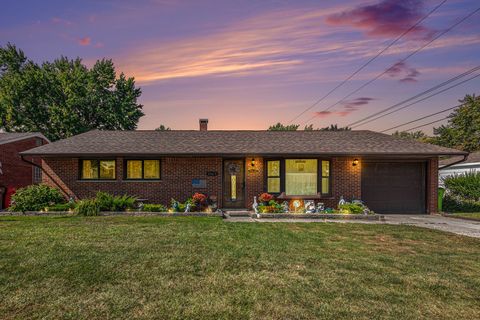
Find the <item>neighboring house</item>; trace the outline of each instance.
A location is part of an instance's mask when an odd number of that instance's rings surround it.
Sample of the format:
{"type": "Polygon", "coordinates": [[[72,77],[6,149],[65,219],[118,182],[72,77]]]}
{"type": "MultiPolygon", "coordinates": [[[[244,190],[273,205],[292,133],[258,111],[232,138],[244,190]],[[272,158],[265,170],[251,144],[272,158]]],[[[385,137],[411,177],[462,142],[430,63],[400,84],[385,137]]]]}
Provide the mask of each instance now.
{"type": "Polygon", "coordinates": [[[326,207],[336,207],[341,196],[348,200],[361,199],[372,209],[380,213],[433,213],[437,211],[438,165],[439,156],[461,156],[465,152],[368,131],[207,131],[207,119],[200,120],[200,131],[91,131],[21,153],[27,156],[40,156],[43,160],[44,182],[54,186],[60,186],[66,194],[79,198],[92,197],[99,189],[116,194],[128,194],[147,199],[151,203],[169,204],[172,197],[183,202],[195,192],[201,192],[217,198],[219,207],[224,209],[250,208],[255,196],[265,191],[285,200],[302,199],[323,202],[326,207]]]}
{"type": "MultiPolygon", "coordinates": [[[[40,133],[0,133],[0,189],[1,187],[4,195],[0,197],[5,199],[6,189],[10,191],[36,183],[42,182],[42,173],[41,169],[21,160],[20,152],[49,143],[48,139],[40,133]]],[[[6,207],[5,201],[1,199],[0,208],[6,207]]],[[[37,159],[33,161],[41,166],[41,160],[37,159]]]]}
{"type": "Polygon", "coordinates": [[[462,157],[451,157],[447,159],[440,161],[439,166],[439,179],[440,179],[439,183],[442,185],[442,178],[452,175],[458,174],[462,174],[466,172],[473,171],[480,171],[480,150],[469,154],[467,158],[463,162],[456,163],[464,158],[462,157]],[[445,166],[449,166],[443,169],[441,168],[445,166]]]}

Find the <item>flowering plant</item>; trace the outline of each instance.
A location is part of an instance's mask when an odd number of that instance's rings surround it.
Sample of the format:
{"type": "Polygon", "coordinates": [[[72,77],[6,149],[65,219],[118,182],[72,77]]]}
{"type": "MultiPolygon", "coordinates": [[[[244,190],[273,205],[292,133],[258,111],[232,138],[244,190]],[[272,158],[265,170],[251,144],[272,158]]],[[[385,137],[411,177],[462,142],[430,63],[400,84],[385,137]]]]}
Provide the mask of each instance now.
{"type": "Polygon", "coordinates": [[[268,193],[261,193],[259,197],[259,201],[268,203],[269,201],[273,199],[273,195],[272,195],[268,193]]]}
{"type": "Polygon", "coordinates": [[[197,204],[205,204],[207,199],[207,196],[201,193],[195,193],[192,197],[193,201],[197,204]]]}

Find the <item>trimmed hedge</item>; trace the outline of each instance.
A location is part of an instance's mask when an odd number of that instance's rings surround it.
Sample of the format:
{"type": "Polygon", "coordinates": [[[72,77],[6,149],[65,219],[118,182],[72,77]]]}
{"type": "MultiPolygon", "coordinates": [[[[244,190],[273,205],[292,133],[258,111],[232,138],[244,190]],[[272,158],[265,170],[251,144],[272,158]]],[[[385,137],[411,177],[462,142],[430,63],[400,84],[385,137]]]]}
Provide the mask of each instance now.
{"type": "Polygon", "coordinates": [[[168,208],[165,206],[161,204],[144,204],[142,211],[149,212],[168,212],[168,208]]]}
{"type": "Polygon", "coordinates": [[[480,171],[472,171],[445,177],[443,180],[445,187],[450,195],[457,198],[474,201],[480,201],[480,171]]]}

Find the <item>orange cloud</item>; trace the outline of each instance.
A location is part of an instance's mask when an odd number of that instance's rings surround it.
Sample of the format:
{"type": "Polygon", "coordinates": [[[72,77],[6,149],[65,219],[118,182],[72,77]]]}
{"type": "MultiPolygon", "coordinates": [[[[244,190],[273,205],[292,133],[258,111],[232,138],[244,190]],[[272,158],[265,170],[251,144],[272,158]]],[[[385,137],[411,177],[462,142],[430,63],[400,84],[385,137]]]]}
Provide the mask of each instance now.
{"type": "Polygon", "coordinates": [[[78,44],[82,46],[87,46],[91,44],[91,38],[89,37],[85,37],[78,39],[78,44]]]}

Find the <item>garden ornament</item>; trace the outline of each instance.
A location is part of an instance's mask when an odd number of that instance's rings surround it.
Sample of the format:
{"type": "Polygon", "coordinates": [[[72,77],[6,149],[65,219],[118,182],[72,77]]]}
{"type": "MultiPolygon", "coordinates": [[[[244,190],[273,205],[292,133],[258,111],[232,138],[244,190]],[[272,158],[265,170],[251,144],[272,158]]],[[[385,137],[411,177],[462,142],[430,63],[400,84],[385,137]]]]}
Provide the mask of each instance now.
{"type": "Polygon", "coordinates": [[[313,200],[306,200],[305,203],[305,212],[308,213],[315,213],[315,204],[313,200]]]}
{"type": "Polygon", "coordinates": [[[323,212],[325,208],[324,207],[324,203],[319,202],[318,204],[317,202],[316,213],[321,213],[323,212]]]}
{"type": "Polygon", "coordinates": [[[284,201],[282,204],[283,210],[284,213],[288,213],[289,211],[289,203],[288,201],[284,201]]]}
{"type": "Polygon", "coordinates": [[[294,201],[293,202],[294,212],[297,213],[298,209],[299,208],[301,204],[300,201],[296,200],[294,201]]]}
{"type": "Polygon", "coordinates": [[[258,209],[257,196],[254,196],[254,201],[252,207],[255,213],[258,215],[258,209]]]}
{"type": "Polygon", "coordinates": [[[346,202],[344,198],[342,197],[344,196],[341,196],[339,201],[338,206],[344,205],[346,202]]]}
{"type": "Polygon", "coordinates": [[[191,204],[189,203],[188,202],[185,208],[185,211],[183,212],[187,213],[191,211],[191,204]]]}

